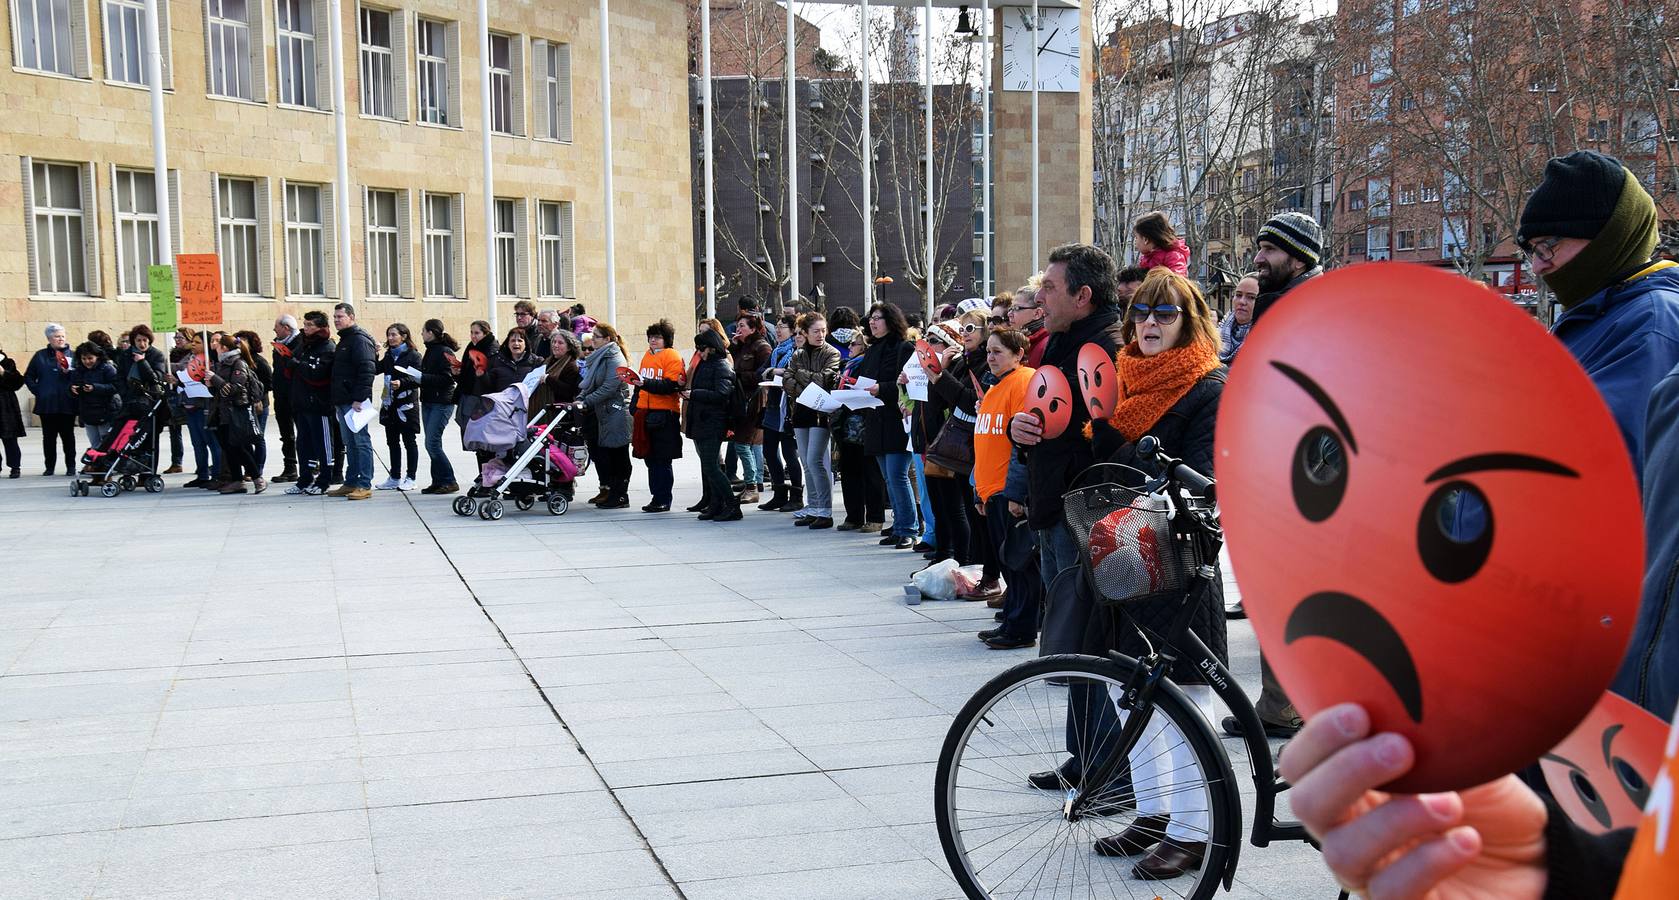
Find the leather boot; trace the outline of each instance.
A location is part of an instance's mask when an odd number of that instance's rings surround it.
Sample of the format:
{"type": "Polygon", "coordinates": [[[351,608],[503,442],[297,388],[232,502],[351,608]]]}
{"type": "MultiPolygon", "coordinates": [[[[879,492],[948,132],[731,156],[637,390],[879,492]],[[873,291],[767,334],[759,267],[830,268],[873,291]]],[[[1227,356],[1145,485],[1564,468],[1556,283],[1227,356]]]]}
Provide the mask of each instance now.
{"type": "Polygon", "coordinates": [[[607,497],[596,506],[601,509],[621,509],[630,507],[628,496],[629,485],[628,481],[619,481],[611,486],[607,497]]]}
{"type": "Polygon", "coordinates": [[[772,496],[769,500],[759,505],[759,510],[772,511],[777,511],[788,501],[788,491],[786,485],[778,482],[773,488],[772,496]]]}
{"type": "Polygon", "coordinates": [[[760,485],[753,483],[748,483],[734,500],[735,505],[746,504],[750,505],[758,503],[760,499],[760,485]]]}
{"type": "Polygon", "coordinates": [[[735,501],[724,501],[720,506],[718,513],[712,517],[712,521],[723,522],[739,521],[743,519],[743,513],[740,503],[735,501]]]}
{"type": "Polygon", "coordinates": [[[790,512],[796,513],[804,509],[804,492],[802,488],[798,487],[794,487],[789,490],[788,499],[779,507],[771,511],[790,512]]]}
{"type": "Polygon", "coordinates": [[[612,485],[603,483],[599,492],[588,500],[587,502],[591,504],[598,505],[612,496],[614,486],[612,485]]]}

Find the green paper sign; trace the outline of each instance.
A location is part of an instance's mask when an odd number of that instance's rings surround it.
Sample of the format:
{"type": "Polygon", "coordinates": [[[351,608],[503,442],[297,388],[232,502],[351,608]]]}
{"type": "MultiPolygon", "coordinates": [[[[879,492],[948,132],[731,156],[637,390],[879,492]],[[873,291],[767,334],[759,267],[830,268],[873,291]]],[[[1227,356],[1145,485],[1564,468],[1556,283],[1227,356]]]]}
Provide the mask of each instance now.
{"type": "Polygon", "coordinates": [[[160,334],[173,331],[177,328],[177,313],[176,296],[173,267],[166,265],[151,265],[148,270],[148,282],[151,299],[151,319],[150,326],[154,333],[160,334]]]}

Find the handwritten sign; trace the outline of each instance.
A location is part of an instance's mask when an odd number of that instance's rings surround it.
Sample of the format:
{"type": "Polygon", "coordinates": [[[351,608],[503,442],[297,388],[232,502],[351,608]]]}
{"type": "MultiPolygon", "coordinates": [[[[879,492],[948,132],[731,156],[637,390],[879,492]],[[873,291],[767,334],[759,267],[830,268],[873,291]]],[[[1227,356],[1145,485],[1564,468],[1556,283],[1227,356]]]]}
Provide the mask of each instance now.
{"type": "Polygon", "coordinates": [[[221,324],[222,320],[222,284],[218,255],[213,254],[181,254],[176,256],[181,306],[180,322],[184,324],[203,325],[221,324]]]}
{"type": "Polygon", "coordinates": [[[150,327],[154,333],[162,334],[175,330],[177,326],[177,316],[176,297],[173,267],[166,265],[153,265],[148,268],[148,286],[151,299],[151,316],[150,327]]]}

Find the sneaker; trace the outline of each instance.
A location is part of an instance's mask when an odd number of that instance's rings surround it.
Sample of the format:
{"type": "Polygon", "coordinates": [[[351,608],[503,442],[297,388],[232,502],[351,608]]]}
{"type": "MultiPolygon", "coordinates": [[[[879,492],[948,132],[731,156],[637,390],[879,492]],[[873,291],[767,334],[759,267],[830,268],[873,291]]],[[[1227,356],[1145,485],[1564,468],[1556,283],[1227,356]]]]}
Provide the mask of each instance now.
{"type": "Polygon", "coordinates": [[[416,486],[413,479],[405,477],[398,484],[397,489],[401,491],[410,491],[414,490],[416,486]]]}
{"type": "Polygon", "coordinates": [[[293,484],[285,489],[284,493],[288,495],[302,495],[308,493],[309,488],[298,484],[293,484]]]}
{"type": "Polygon", "coordinates": [[[400,490],[401,481],[397,478],[393,476],[388,478],[376,486],[378,490],[400,490]]]}
{"type": "Polygon", "coordinates": [[[310,496],[320,496],[325,495],[326,489],[319,485],[312,485],[304,489],[303,493],[310,496]]]}
{"type": "Polygon", "coordinates": [[[373,494],[372,489],[364,487],[352,489],[345,495],[346,499],[353,500],[362,500],[369,499],[373,494]]]}

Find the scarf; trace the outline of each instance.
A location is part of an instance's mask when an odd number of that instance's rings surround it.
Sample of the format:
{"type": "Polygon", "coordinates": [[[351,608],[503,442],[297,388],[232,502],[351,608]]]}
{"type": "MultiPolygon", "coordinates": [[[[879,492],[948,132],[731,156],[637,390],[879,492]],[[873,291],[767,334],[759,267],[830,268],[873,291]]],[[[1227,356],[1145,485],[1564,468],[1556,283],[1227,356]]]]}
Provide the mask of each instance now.
{"type": "Polygon", "coordinates": [[[1620,197],[1609,220],[1595,238],[1576,256],[1566,264],[1541,276],[1565,309],[1573,307],[1610,285],[1618,283],[1646,265],[1658,241],[1656,205],[1629,171],[1620,197]]]}
{"type": "Polygon", "coordinates": [[[1165,350],[1152,357],[1144,357],[1134,340],[1116,355],[1120,397],[1115,409],[1108,419],[1109,424],[1121,432],[1127,441],[1136,441],[1143,436],[1206,375],[1219,367],[1218,356],[1212,345],[1204,341],[1197,341],[1185,346],[1165,350]]]}

